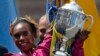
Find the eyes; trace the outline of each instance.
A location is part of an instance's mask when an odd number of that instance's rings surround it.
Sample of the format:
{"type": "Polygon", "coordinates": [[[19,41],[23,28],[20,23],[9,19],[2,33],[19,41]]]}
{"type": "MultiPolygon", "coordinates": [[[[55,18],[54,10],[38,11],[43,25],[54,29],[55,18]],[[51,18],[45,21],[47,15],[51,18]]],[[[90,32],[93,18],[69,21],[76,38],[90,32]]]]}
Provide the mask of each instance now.
{"type": "Polygon", "coordinates": [[[42,33],[45,33],[46,31],[46,29],[40,29],[41,34],[42,33]]]}
{"type": "Polygon", "coordinates": [[[13,38],[20,39],[21,36],[24,36],[25,37],[30,35],[31,33],[27,31],[23,31],[16,33],[12,36],[15,37],[13,38]]]}
{"type": "MultiPolygon", "coordinates": [[[[16,39],[20,39],[21,36],[28,37],[30,35],[32,35],[32,33],[28,31],[24,30],[25,31],[16,32],[18,33],[13,34],[13,37],[16,39]]],[[[40,29],[40,30],[41,33],[45,33],[46,31],[46,29],[40,29]]]]}

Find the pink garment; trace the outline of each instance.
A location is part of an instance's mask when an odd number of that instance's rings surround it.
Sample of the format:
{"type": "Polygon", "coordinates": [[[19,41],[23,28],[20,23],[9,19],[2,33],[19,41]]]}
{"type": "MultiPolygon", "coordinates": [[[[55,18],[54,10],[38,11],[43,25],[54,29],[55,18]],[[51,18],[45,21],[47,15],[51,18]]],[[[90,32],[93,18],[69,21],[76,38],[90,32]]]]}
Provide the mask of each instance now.
{"type": "Polygon", "coordinates": [[[84,56],[83,43],[84,41],[79,38],[80,39],[76,39],[73,45],[72,50],[72,56],[84,56]]]}
{"type": "Polygon", "coordinates": [[[32,54],[30,52],[28,52],[25,54],[20,52],[16,54],[16,53],[5,53],[4,56],[32,56],[32,54]],[[26,55],[27,54],[27,55],[26,55]]]}
{"type": "MultiPolygon", "coordinates": [[[[49,56],[49,53],[50,53],[51,36],[52,37],[51,34],[48,33],[44,36],[43,42],[40,43],[39,46],[33,51],[32,56],[49,56]]],[[[26,56],[26,55],[22,55],[22,54],[12,54],[12,53],[7,53],[7,54],[4,54],[4,56],[26,56]]],[[[30,55],[27,55],[30,56],[30,55]]],[[[27,53],[28,54],[28,53],[27,53]]],[[[29,54],[30,54],[30,53],[29,54]]]]}
{"type": "Polygon", "coordinates": [[[18,54],[6,53],[5,52],[4,56],[21,56],[23,55],[18,54]]]}
{"type": "Polygon", "coordinates": [[[52,38],[51,33],[50,35],[49,33],[45,35],[43,40],[39,45],[38,47],[33,54],[33,56],[49,56],[50,50],[51,38],[52,38]]]}
{"type": "Polygon", "coordinates": [[[88,34],[91,32],[84,30],[77,35],[76,36],[75,42],[74,43],[72,47],[72,56],[84,56],[84,51],[83,47],[84,41],[88,38],[88,34]]]}

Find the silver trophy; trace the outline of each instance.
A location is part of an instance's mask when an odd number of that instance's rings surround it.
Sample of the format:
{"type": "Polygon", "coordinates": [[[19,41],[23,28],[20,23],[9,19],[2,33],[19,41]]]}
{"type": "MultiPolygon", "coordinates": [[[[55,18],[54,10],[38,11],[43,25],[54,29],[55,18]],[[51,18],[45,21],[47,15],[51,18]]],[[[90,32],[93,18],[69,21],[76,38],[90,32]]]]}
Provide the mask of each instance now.
{"type": "Polygon", "coordinates": [[[79,30],[83,30],[84,22],[85,24],[86,20],[91,19],[91,23],[88,28],[87,30],[88,32],[91,28],[94,22],[93,17],[90,15],[86,15],[79,5],[74,1],[73,1],[70,3],[66,4],[60,8],[58,9],[56,17],[56,21],[54,22],[56,22],[56,26],[55,26],[58,31],[62,29],[63,30],[66,32],[62,35],[65,35],[63,37],[63,41],[59,50],[60,51],[56,51],[55,54],[55,56],[72,56],[69,54],[68,53],[66,50],[67,47],[65,46],[69,46],[65,44],[69,41],[69,40],[74,38],[75,36],[79,31],[79,30]]]}

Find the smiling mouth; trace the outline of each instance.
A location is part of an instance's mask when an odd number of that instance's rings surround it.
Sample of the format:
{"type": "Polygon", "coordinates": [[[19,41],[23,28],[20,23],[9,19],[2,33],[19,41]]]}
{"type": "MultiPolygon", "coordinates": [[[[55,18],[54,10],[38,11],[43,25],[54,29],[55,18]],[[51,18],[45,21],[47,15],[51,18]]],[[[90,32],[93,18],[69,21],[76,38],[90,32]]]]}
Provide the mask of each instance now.
{"type": "Polygon", "coordinates": [[[20,42],[18,43],[22,46],[24,46],[28,45],[28,42],[20,42]]]}
{"type": "Polygon", "coordinates": [[[20,45],[27,45],[27,43],[23,43],[20,45]]]}

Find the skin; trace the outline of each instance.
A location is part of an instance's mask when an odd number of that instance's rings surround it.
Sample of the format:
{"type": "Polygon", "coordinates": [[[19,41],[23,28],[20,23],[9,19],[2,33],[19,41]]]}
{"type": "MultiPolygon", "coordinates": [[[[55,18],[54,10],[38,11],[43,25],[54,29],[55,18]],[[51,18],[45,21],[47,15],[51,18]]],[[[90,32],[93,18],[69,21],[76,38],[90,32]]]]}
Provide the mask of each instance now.
{"type": "Polygon", "coordinates": [[[32,33],[30,29],[29,24],[25,23],[19,23],[14,27],[13,31],[13,35],[15,43],[19,49],[23,52],[26,52],[33,48],[33,43],[35,42],[33,42],[35,38],[34,33],[32,33]]]}
{"type": "Polygon", "coordinates": [[[81,40],[85,41],[87,39],[90,32],[86,30],[83,30],[83,31],[79,33],[79,36],[81,40]]]}

